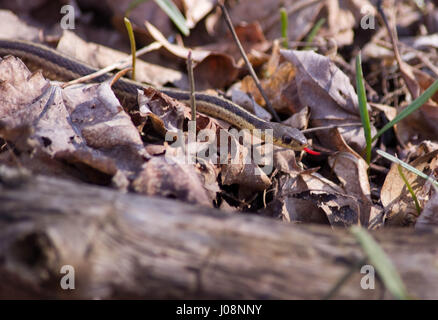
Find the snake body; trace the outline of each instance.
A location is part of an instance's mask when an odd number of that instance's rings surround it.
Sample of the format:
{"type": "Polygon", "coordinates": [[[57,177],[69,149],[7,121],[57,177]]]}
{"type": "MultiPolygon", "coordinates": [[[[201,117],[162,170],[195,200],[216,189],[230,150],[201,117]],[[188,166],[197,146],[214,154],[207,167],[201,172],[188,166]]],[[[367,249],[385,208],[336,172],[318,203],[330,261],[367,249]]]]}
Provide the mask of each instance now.
{"type": "MultiPolygon", "coordinates": [[[[240,129],[246,129],[250,130],[259,129],[264,131],[268,129],[272,129],[273,141],[276,145],[295,150],[303,150],[307,145],[307,140],[299,130],[279,123],[269,122],[261,119],[242,108],[236,104],[226,99],[213,95],[200,92],[195,93],[197,109],[200,112],[225,121],[240,129]]],[[[44,74],[48,77],[63,81],[67,81],[88,75],[97,71],[97,69],[46,46],[28,41],[0,39],[0,57],[11,55],[18,57],[23,60],[30,69],[42,69],[44,74]]],[[[145,85],[125,78],[122,78],[113,84],[113,89],[117,96],[131,100],[136,99],[138,90],[144,89],[145,85]]],[[[190,102],[190,92],[163,87],[158,89],[162,92],[173,98],[186,103],[190,102]]],[[[102,82],[107,80],[113,76],[110,74],[105,74],[94,79],[95,82],[102,82]]],[[[264,139],[263,133],[260,138],[264,139]]]]}

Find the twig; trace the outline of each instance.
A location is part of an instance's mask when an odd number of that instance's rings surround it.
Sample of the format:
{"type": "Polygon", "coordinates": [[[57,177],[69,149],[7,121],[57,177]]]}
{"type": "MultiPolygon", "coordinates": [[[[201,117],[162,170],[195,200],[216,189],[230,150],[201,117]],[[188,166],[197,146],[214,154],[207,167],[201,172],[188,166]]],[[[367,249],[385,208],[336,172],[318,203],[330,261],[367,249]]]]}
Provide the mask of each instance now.
{"type": "Polygon", "coordinates": [[[382,18],[386,28],[387,28],[393,48],[394,53],[396,59],[400,66],[402,60],[398,49],[397,42],[396,34],[395,33],[389,24],[389,22],[384,11],[382,7],[382,0],[379,0],[377,4],[377,8],[382,18]]]}
{"type": "Polygon", "coordinates": [[[311,133],[311,132],[327,130],[336,128],[341,127],[345,127],[360,126],[363,124],[361,123],[346,123],[348,124],[344,124],[334,125],[324,126],[307,129],[301,130],[302,133],[311,133]]]}
{"type": "Polygon", "coordinates": [[[132,71],[132,68],[127,68],[125,69],[124,69],[115,74],[113,78],[110,83],[110,86],[113,86],[115,82],[116,82],[127,73],[130,71],[132,71]]]}
{"type": "Polygon", "coordinates": [[[190,50],[188,54],[187,63],[187,69],[190,87],[190,101],[191,111],[192,113],[191,118],[195,123],[196,125],[196,104],[195,89],[195,85],[193,71],[192,55],[192,51],[190,50]]]}
{"type": "Polygon", "coordinates": [[[398,39],[395,27],[393,29],[389,24],[389,22],[385,13],[382,7],[382,0],[378,0],[377,7],[378,11],[382,18],[386,28],[387,28],[393,48],[394,54],[403,78],[410,92],[414,99],[418,97],[420,93],[419,87],[414,78],[414,76],[411,71],[406,64],[402,59],[398,47],[398,39]]]}
{"type": "Polygon", "coordinates": [[[405,50],[410,51],[416,54],[416,57],[418,57],[424,65],[428,67],[435,75],[437,78],[438,76],[438,69],[430,60],[428,56],[428,55],[421,51],[407,45],[403,43],[400,43],[401,46],[404,47],[405,50]]]}
{"type": "Polygon", "coordinates": [[[252,66],[247,57],[233,26],[231,19],[228,12],[223,3],[223,0],[219,0],[218,3],[223,13],[226,22],[230,30],[234,40],[238,47],[242,57],[257,87],[264,99],[266,103],[266,105],[276,121],[280,122],[281,121],[278,115],[270,103],[268,98],[260,83],[260,82],[252,66]]]}

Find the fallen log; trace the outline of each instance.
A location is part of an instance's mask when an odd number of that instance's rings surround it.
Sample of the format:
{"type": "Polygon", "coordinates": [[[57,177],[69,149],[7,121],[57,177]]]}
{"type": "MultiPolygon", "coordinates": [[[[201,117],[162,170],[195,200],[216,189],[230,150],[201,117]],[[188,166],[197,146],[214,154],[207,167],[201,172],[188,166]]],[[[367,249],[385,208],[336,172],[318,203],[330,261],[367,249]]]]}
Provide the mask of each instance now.
{"type": "MultiPolygon", "coordinates": [[[[14,169],[0,168],[0,280],[0,298],[142,298],[211,299],[216,298],[239,299],[316,299],[324,297],[350,268],[366,256],[348,230],[334,230],[328,227],[311,225],[292,225],[253,215],[223,213],[213,209],[190,205],[173,200],[121,193],[109,188],[92,186],[51,177],[26,175],[14,169]],[[74,290],[62,288],[60,284],[66,273],[61,271],[66,264],[74,268],[74,290]]],[[[438,258],[437,253],[438,231],[415,233],[411,230],[385,229],[372,234],[387,253],[400,273],[409,293],[415,298],[438,299],[438,258]]],[[[362,290],[360,283],[363,276],[358,269],[333,298],[357,298],[370,299],[390,296],[377,280],[374,290],[362,290]]]]}

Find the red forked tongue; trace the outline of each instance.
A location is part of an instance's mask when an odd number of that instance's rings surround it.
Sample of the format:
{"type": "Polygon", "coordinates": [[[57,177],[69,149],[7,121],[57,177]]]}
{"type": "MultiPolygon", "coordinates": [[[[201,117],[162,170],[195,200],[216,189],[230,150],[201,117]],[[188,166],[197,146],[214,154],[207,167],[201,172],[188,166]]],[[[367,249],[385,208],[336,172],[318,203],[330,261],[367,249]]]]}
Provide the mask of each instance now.
{"type": "Polygon", "coordinates": [[[313,155],[320,156],[321,154],[320,152],[314,151],[310,149],[306,148],[302,149],[307,153],[311,155],[313,155]]]}

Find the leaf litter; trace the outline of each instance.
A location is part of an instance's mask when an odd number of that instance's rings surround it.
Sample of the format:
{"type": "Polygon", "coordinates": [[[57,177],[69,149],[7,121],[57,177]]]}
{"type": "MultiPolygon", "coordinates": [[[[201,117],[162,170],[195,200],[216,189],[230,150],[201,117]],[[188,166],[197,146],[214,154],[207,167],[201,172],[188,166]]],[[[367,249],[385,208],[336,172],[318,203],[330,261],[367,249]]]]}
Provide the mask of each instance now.
{"type": "MultiPolygon", "coordinates": [[[[246,69],[219,11],[215,9],[213,1],[182,1],[192,34],[187,39],[178,35],[170,20],[152,1],[144,3],[130,14],[137,40],[142,46],[156,40],[163,48],[143,56],[137,65],[137,77],[147,84],[130,109],[114,95],[108,82],[97,84],[78,84],[63,89],[42,67],[42,73],[30,65],[25,66],[18,58],[6,57],[0,62],[0,162],[12,165],[17,161],[34,172],[103,185],[141,194],[168,197],[195,204],[219,208],[231,212],[250,212],[294,223],[314,223],[340,227],[359,225],[373,229],[388,226],[413,226],[423,229],[436,224],[436,191],[431,183],[408,172],[404,172],[419,200],[422,211],[418,216],[413,200],[397,170],[397,166],[373,153],[371,164],[367,165],[364,159],[365,142],[354,81],[354,60],[361,48],[371,124],[372,135],[436,81],[438,16],[436,3],[428,2],[428,11],[421,11],[409,1],[384,1],[389,23],[398,27],[395,35],[399,58],[393,49],[393,41],[384,25],[377,19],[374,1],[360,0],[338,1],[290,1],[246,0],[229,4],[230,15],[249,58],[258,72],[262,86],[283,123],[308,132],[307,137],[314,148],[324,153],[320,156],[305,155],[275,146],[272,151],[272,171],[266,173],[260,165],[244,163],[245,155],[264,150],[259,139],[254,149],[246,147],[247,136],[242,139],[226,136],[243,150],[235,163],[218,164],[219,154],[202,161],[183,163],[165,137],[187,128],[192,113],[188,106],[167,96],[150,86],[172,85],[187,90],[188,84],[184,66],[188,51],[192,50],[196,90],[214,89],[208,93],[224,95],[263,119],[272,120],[263,99],[246,69]],[[282,4],[289,14],[288,49],[281,48],[279,8],[282,4]],[[310,45],[303,41],[312,28],[322,18],[326,20],[310,45]],[[376,18],[376,29],[361,29],[361,21],[367,14],[376,18]],[[307,45],[313,50],[303,50],[307,45]]],[[[15,6],[12,11],[0,10],[3,23],[16,26],[1,28],[1,38],[32,40],[50,45],[57,44],[60,51],[100,69],[125,57],[117,43],[126,43],[121,25],[129,1],[108,1],[112,28],[104,30],[82,21],[77,33],[57,30],[43,23],[44,33],[26,18],[27,9],[15,6]]],[[[433,98],[378,139],[373,146],[391,153],[432,177],[437,177],[438,93],[433,98]]],[[[204,142],[203,148],[220,142],[222,130],[231,129],[228,123],[197,113],[196,133],[211,129],[216,139],[204,142]]],[[[185,133],[179,137],[190,147],[189,135],[185,133]]],[[[45,10],[43,1],[32,10],[45,10]]]]}

